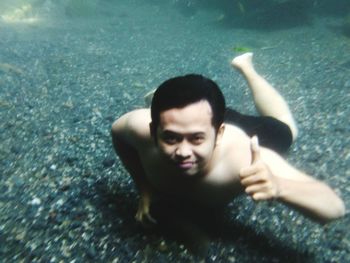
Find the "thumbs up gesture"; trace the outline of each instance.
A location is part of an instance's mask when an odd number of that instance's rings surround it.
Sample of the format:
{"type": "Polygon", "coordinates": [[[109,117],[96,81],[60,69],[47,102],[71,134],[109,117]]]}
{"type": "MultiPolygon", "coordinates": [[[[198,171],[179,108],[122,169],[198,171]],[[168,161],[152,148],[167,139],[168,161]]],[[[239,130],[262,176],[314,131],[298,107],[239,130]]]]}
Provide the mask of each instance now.
{"type": "Polygon", "coordinates": [[[246,193],[250,195],[255,201],[277,198],[279,193],[278,186],[278,181],[276,177],[274,177],[266,163],[265,164],[261,158],[260,149],[257,136],[253,136],[251,139],[251,150],[252,160],[250,166],[243,168],[240,172],[240,181],[244,188],[246,193]]]}

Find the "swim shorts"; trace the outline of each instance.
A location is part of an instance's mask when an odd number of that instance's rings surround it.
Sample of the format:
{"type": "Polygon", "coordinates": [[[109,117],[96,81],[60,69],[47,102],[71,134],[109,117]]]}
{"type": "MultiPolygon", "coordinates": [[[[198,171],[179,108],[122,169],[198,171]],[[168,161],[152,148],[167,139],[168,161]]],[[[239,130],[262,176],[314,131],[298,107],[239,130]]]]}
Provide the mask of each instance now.
{"type": "Polygon", "coordinates": [[[252,137],[253,135],[257,135],[259,140],[259,144],[263,146],[271,149],[281,154],[283,154],[287,152],[291,145],[293,140],[292,137],[292,133],[288,125],[280,121],[275,118],[268,116],[254,116],[244,115],[232,109],[227,108],[225,114],[225,123],[232,124],[240,128],[245,131],[248,136],[252,137]]]}

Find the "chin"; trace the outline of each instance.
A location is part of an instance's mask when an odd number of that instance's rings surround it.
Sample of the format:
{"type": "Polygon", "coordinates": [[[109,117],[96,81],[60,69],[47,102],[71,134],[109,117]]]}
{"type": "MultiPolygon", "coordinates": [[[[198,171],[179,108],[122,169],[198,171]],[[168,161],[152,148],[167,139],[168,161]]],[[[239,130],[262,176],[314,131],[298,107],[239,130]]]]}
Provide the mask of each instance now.
{"type": "Polygon", "coordinates": [[[202,177],[203,173],[199,173],[201,172],[197,169],[196,170],[186,171],[182,171],[183,176],[186,177],[193,178],[197,178],[202,177]]]}

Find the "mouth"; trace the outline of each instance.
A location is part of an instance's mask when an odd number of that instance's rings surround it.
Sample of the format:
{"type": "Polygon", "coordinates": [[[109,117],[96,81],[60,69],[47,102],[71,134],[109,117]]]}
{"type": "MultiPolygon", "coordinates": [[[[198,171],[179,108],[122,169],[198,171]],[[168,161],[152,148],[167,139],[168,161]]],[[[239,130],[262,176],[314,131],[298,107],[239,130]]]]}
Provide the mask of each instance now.
{"type": "Polygon", "coordinates": [[[180,169],[187,170],[191,168],[195,165],[195,162],[192,162],[188,161],[186,162],[177,162],[176,164],[180,169]]]}

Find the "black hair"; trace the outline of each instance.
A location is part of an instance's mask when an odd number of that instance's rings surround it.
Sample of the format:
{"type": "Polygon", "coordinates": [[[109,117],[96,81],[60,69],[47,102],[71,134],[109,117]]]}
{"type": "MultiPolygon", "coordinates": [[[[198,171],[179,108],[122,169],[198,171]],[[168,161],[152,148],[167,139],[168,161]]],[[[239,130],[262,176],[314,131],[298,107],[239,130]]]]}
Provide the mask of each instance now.
{"type": "Polygon", "coordinates": [[[211,107],[213,115],[212,118],[212,123],[216,131],[217,131],[224,120],[225,108],[226,110],[225,99],[223,94],[217,84],[212,80],[201,75],[193,74],[175,77],[167,80],[160,85],[155,92],[152,100],[151,109],[152,126],[153,128],[152,132],[155,136],[155,132],[159,124],[160,117],[160,113],[166,110],[174,108],[182,108],[190,104],[204,100],[208,102],[211,107]]]}

